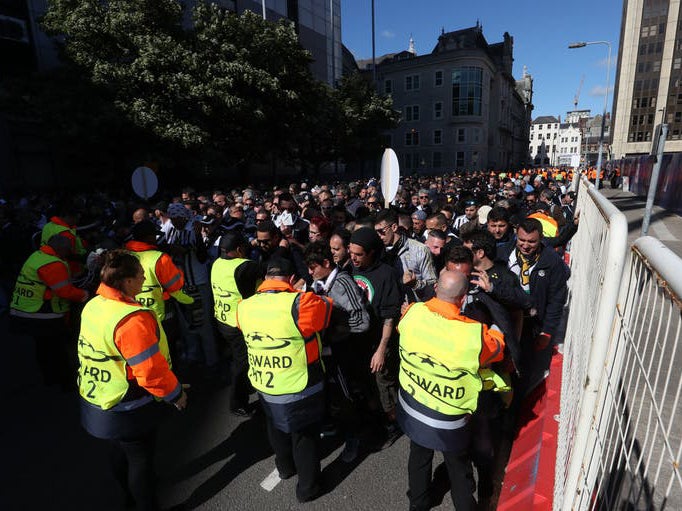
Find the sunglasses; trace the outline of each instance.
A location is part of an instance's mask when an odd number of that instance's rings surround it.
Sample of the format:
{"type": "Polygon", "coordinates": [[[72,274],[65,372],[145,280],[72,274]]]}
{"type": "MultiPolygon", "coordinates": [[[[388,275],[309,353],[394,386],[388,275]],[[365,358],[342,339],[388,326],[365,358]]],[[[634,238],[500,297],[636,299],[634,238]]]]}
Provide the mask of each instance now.
{"type": "Polygon", "coordinates": [[[393,224],[389,224],[391,225],[388,225],[383,228],[375,229],[375,231],[381,236],[385,236],[388,231],[393,224]]]}

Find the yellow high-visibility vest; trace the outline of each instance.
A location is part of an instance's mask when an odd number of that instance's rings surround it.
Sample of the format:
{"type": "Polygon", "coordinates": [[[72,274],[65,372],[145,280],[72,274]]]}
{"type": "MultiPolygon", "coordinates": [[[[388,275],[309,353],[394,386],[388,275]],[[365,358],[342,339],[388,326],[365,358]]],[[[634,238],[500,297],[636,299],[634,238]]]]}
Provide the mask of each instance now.
{"type": "MultiPolygon", "coordinates": [[[[115,407],[127,393],[129,386],[127,375],[127,362],[118,349],[114,341],[114,335],[117,325],[128,315],[142,311],[154,312],[149,308],[96,296],[83,308],[78,345],[79,368],[78,377],[79,393],[84,400],[105,410],[115,407]]],[[[166,337],[157,317],[159,350],[171,367],[171,361],[166,337]]],[[[142,403],[152,401],[151,394],[142,403]]]]}

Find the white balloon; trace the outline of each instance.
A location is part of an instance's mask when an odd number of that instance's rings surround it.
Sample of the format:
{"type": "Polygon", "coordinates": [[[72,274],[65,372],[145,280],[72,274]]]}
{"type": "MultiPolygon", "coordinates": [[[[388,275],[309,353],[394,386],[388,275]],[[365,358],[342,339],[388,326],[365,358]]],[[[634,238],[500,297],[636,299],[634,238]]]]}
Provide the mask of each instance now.
{"type": "Polygon", "coordinates": [[[385,202],[385,207],[388,207],[395,197],[397,193],[399,186],[400,171],[398,159],[396,153],[390,148],[386,148],[382,157],[381,170],[381,189],[385,202]]]}

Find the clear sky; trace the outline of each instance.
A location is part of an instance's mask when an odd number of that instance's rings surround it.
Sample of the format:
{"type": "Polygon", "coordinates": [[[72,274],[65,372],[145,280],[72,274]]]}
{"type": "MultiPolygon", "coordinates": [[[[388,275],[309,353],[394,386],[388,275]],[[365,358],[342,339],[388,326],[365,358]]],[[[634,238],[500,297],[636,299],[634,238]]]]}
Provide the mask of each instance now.
{"type": "MultiPolygon", "coordinates": [[[[430,53],[436,44],[442,28],[447,32],[475,26],[477,19],[482,25],[484,35],[489,44],[501,42],[505,30],[514,38],[514,77],[520,79],[525,64],[534,80],[534,118],[543,115],[565,116],[567,111],[573,109],[573,101],[584,74],[584,80],[578,105],[578,109],[591,109],[593,114],[601,113],[604,103],[607,50],[606,45],[594,45],[578,49],[567,49],[570,42],[607,40],[612,43],[612,65],[610,75],[608,111],[611,109],[622,12],[622,0],[574,0],[567,2],[552,0],[539,1],[521,0],[375,0],[376,26],[376,56],[406,50],[412,34],[418,55],[430,53]]],[[[371,0],[342,0],[342,40],[357,59],[371,58],[371,0]]]]}

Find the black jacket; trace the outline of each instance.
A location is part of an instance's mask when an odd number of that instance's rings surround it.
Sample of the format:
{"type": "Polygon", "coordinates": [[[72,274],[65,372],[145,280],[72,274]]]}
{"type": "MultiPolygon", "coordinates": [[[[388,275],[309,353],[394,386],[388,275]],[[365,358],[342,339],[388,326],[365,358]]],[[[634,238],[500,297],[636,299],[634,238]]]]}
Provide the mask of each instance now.
{"type": "MultiPolygon", "coordinates": [[[[531,272],[529,285],[532,301],[537,314],[531,318],[534,323],[535,335],[543,332],[554,336],[562,318],[563,308],[567,298],[567,283],[570,273],[568,268],[558,254],[550,247],[542,245],[542,251],[538,261],[531,272]]],[[[515,247],[512,243],[498,249],[498,258],[507,261],[515,247]]]]}
{"type": "Polygon", "coordinates": [[[397,321],[400,316],[400,310],[402,302],[402,297],[394,269],[382,262],[378,261],[366,269],[353,268],[353,278],[366,295],[370,306],[370,328],[367,334],[368,341],[371,346],[375,346],[380,341],[384,320],[391,319],[397,321]]]}
{"type": "Polygon", "coordinates": [[[531,297],[523,291],[515,274],[510,271],[504,262],[499,261],[495,261],[492,267],[486,271],[493,286],[490,295],[498,302],[509,309],[529,309],[533,306],[531,297]]]}

